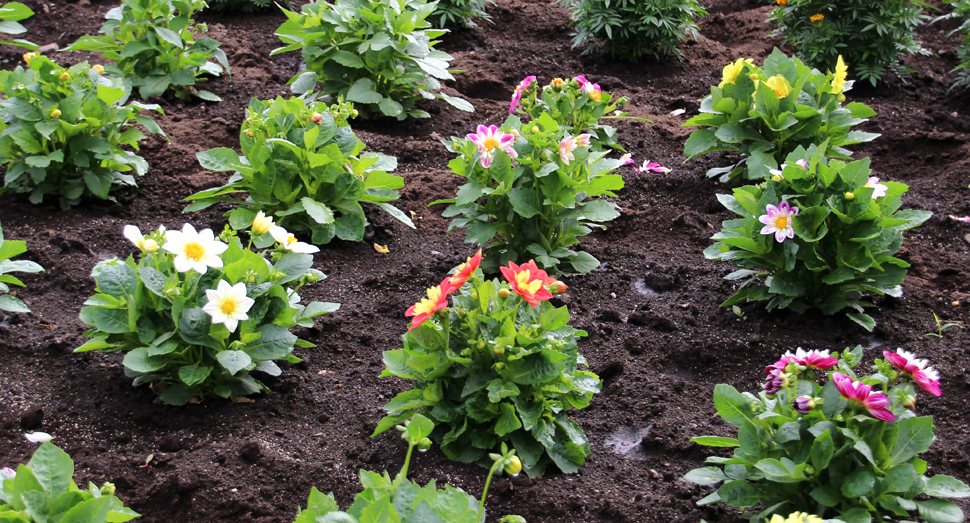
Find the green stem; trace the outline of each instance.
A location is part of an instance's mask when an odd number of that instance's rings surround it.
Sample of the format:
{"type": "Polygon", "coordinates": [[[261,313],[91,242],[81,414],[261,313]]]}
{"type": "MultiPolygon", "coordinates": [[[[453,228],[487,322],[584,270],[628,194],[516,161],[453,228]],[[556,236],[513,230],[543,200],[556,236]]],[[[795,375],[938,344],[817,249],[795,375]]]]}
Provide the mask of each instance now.
{"type": "Polygon", "coordinates": [[[478,520],[481,521],[483,517],[484,511],[484,506],[490,484],[492,478],[494,473],[500,464],[505,461],[500,459],[496,461],[490,469],[489,473],[487,477],[483,492],[481,497],[479,509],[478,514],[478,520]]]}
{"type": "Polygon", "coordinates": [[[415,443],[409,442],[409,445],[405,460],[401,470],[396,477],[394,481],[393,490],[403,481],[407,474],[415,443]]]}

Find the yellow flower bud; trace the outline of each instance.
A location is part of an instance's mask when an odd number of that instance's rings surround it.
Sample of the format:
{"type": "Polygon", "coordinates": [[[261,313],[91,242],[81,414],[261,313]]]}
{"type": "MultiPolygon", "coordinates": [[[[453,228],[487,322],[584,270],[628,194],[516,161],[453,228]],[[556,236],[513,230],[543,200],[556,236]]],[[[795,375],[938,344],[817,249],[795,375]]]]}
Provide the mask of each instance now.
{"type": "Polygon", "coordinates": [[[59,109],[55,108],[50,113],[51,118],[55,118],[55,119],[60,117],[62,113],[59,109]]]}
{"type": "Polygon", "coordinates": [[[783,177],[780,175],[774,175],[770,178],[775,182],[779,182],[783,180],[783,177]]]}
{"type": "Polygon", "coordinates": [[[250,138],[254,136],[253,130],[251,129],[247,129],[245,133],[247,137],[251,137],[250,138]]]}
{"type": "Polygon", "coordinates": [[[520,460],[518,456],[513,456],[509,459],[509,463],[504,467],[505,472],[510,475],[516,475],[520,473],[522,469],[522,465],[520,460]]]}
{"type": "Polygon", "coordinates": [[[332,114],[335,119],[338,119],[340,117],[340,113],[338,111],[334,111],[332,114]]]}
{"type": "Polygon", "coordinates": [[[59,76],[59,79],[62,81],[67,81],[71,78],[69,74],[65,71],[66,72],[62,72],[59,76]]]}
{"type": "Polygon", "coordinates": [[[844,195],[847,200],[852,200],[856,197],[855,196],[853,192],[846,192],[845,195],[844,195]]]}
{"type": "Polygon", "coordinates": [[[539,133],[540,131],[539,127],[537,126],[532,126],[531,128],[531,132],[534,133],[539,133]]]}
{"type": "Polygon", "coordinates": [[[507,299],[510,295],[510,291],[507,289],[503,288],[498,291],[498,295],[500,299],[507,299]]]}
{"type": "Polygon", "coordinates": [[[31,60],[37,56],[38,56],[37,53],[31,52],[30,52],[23,54],[22,57],[25,63],[29,64],[31,60]]]}
{"type": "Polygon", "coordinates": [[[352,114],[352,118],[356,118],[360,115],[359,114],[358,110],[354,109],[351,114],[352,114]]]}
{"type": "Polygon", "coordinates": [[[92,68],[100,74],[104,74],[104,68],[103,66],[99,64],[95,64],[92,68]]]}

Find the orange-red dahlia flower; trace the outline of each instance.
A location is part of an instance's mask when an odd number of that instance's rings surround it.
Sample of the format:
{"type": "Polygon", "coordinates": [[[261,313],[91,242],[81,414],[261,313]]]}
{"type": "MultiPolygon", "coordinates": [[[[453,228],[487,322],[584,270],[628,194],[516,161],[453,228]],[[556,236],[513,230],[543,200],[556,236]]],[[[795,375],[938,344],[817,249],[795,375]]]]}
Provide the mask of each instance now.
{"type": "Polygon", "coordinates": [[[408,330],[409,332],[422,324],[436,312],[448,307],[447,298],[450,289],[449,278],[446,278],[437,286],[427,289],[427,298],[423,299],[419,302],[413,305],[405,311],[405,316],[409,317],[413,317],[411,325],[408,330]]]}
{"type": "Polygon", "coordinates": [[[459,265],[458,270],[448,280],[450,288],[447,293],[455,292],[460,289],[471,276],[479,266],[482,259],[482,250],[480,249],[471,257],[467,258],[466,262],[459,265]]]}
{"type": "Polygon", "coordinates": [[[509,267],[501,267],[500,269],[503,275],[510,283],[513,291],[522,297],[533,307],[537,307],[539,301],[549,300],[552,296],[551,292],[543,286],[557,281],[549,277],[547,273],[537,267],[534,260],[530,260],[528,263],[518,266],[513,262],[509,262],[509,267]]]}

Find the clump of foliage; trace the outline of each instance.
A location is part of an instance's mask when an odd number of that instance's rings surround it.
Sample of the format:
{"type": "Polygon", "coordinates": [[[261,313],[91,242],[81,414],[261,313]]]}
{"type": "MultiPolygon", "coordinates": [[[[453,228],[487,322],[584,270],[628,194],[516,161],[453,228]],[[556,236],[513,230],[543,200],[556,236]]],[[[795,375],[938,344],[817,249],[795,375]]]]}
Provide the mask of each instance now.
{"type": "Polygon", "coordinates": [[[802,59],[810,65],[822,69],[832,69],[840,54],[851,67],[852,76],[876,84],[891,70],[904,81],[911,69],[901,63],[901,57],[910,54],[930,55],[916,38],[916,28],[925,23],[928,18],[923,9],[931,6],[923,0],[790,0],[783,2],[773,11],[771,20],[778,28],[769,36],[784,36],[783,45],[792,45],[802,59]]]}
{"type": "Polygon", "coordinates": [[[196,38],[196,34],[204,34],[208,29],[207,25],[194,23],[192,13],[207,6],[205,0],[123,0],[121,6],[111,9],[106,15],[107,20],[100,30],[101,36],[84,36],[65,50],[91,51],[103,53],[104,57],[117,63],[105,66],[107,73],[121,75],[135,87],[143,100],[168,92],[179,98],[197,97],[209,101],[221,101],[220,97],[208,91],[195,89],[196,83],[205,81],[204,75],[220,76],[224,72],[229,73],[228,60],[218,41],[210,38],[196,38]],[[219,63],[209,62],[212,57],[219,63]]]}
{"type": "Polygon", "coordinates": [[[442,213],[446,217],[458,217],[449,224],[449,231],[467,227],[465,242],[484,245],[495,239],[485,250],[491,257],[486,266],[487,271],[494,272],[500,264],[534,258],[543,268],[585,274],[600,265],[599,261],[588,253],[576,250],[579,238],[590,233],[593,227],[605,228],[601,223],[613,220],[620,215],[617,205],[603,198],[624,187],[622,176],[612,172],[625,164],[627,160],[606,158],[608,151],[594,150],[591,133],[574,135],[561,127],[547,112],[526,125],[516,116],[510,116],[501,127],[480,125],[476,133],[444,142],[449,150],[460,155],[448,163],[453,173],[468,179],[468,183],[459,188],[456,198],[432,202],[452,204],[442,213]]]}
{"type": "Polygon", "coordinates": [[[478,26],[471,18],[476,17],[481,18],[491,23],[493,18],[486,12],[486,2],[495,6],[494,0],[438,0],[436,7],[434,11],[429,18],[433,21],[436,21],[435,26],[443,28],[448,27],[456,27],[477,28],[478,26]]]}
{"type": "Polygon", "coordinates": [[[685,144],[684,154],[689,160],[703,154],[718,151],[732,151],[742,156],[741,162],[729,167],[709,169],[708,177],[720,176],[721,181],[741,179],[759,180],[768,177],[770,170],[777,169],[787,156],[798,147],[808,148],[828,140],[830,156],[849,160],[851,153],[845,146],[870,141],[881,135],[851,129],[876,113],[867,106],[857,102],[841,105],[854,82],[847,79],[847,69],[839,57],[834,73],[824,74],[805,65],[796,58],[789,58],[776,48],[760,68],[751,60],[742,58],[724,67],[722,80],[701,103],[700,114],[687,121],[683,126],[703,126],[691,134],[685,144]]]}
{"type": "MultiPolygon", "coordinates": [[[[22,34],[26,32],[26,28],[19,22],[34,15],[34,12],[27,6],[19,2],[9,2],[0,6],[0,32],[13,35],[22,34]]],[[[38,46],[26,40],[20,39],[12,40],[0,40],[0,44],[12,45],[35,50],[38,46]]]]}
{"type": "MultiPolygon", "coordinates": [[[[208,5],[206,9],[217,12],[237,12],[250,13],[271,8],[275,3],[270,0],[208,0],[208,5]]],[[[286,0],[278,3],[292,9],[292,1],[286,0]]]]}
{"type": "MultiPolygon", "coordinates": [[[[420,523],[431,521],[454,523],[479,523],[485,519],[484,503],[493,474],[501,468],[511,475],[517,475],[521,468],[521,463],[514,450],[509,451],[504,445],[501,454],[491,454],[492,462],[480,503],[472,496],[447,484],[439,490],[433,480],[423,488],[406,478],[413,451],[417,447],[421,453],[427,451],[432,444],[429,438],[436,425],[426,417],[418,414],[403,424],[395,426],[409,445],[406,457],[401,470],[392,480],[386,470],[383,475],[363,470],[359,471],[361,483],[365,487],[345,513],[340,510],[332,494],[324,495],[314,487],[309,496],[307,509],[301,511],[293,523],[315,523],[323,521],[354,523],[375,523],[379,521],[398,521],[402,523],[420,523]]],[[[518,516],[505,516],[500,523],[525,523],[525,519],[518,516]]]]}
{"type": "Polygon", "coordinates": [[[316,0],[303,6],[300,13],[284,10],[288,19],[275,33],[286,46],[273,51],[272,55],[300,49],[307,69],[290,80],[292,92],[300,94],[315,90],[319,80],[321,92],[356,103],[365,118],[387,116],[402,120],[408,117],[427,118],[430,114],[415,107],[417,100],[440,98],[461,110],[474,112],[473,106],[466,100],[439,92],[442,86],[439,80],[454,80],[448,69],[451,55],[432,48],[440,42],[434,39],[448,31],[428,28],[432,26],[426,19],[435,11],[436,3],[423,0],[337,0],[332,4],[322,0],[316,0]]]}
{"type": "Polygon", "coordinates": [[[67,453],[49,442],[43,442],[28,463],[19,465],[16,471],[0,468],[0,519],[5,523],[45,523],[58,521],[64,523],[123,523],[141,516],[127,507],[115,495],[115,486],[109,482],[99,487],[89,482],[87,490],[81,490],[73,480],[74,463],[67,453]]]}
{"type": "Polygon", "coordinates": [[[28,68],[19,66],[12,71],[0,71],[0,86],[5,97],[0,103],[0,160],[8,166],[1,192],[11,189],[17,192],[30,193],[30,201],[39,205],[47,195],[59,196],[61,207],[65,210],[89,197],[113,200],[109,193],[117,186],[137,186],[130,171],[144,176],[149,165],[142,157],[121,147],[128,146],[135,150],[146,135],[130,125],[136,122],[152,133],[164,134],[155,121],[138,113],[142,110],[162,111],[157,105],[134,102],[124,105],[128,95],[121,79],[102,77],[101,66],[91,66],[86,62],[64,69],[46,57],[28,53],[24,55],[28,68]]]}
{"type": "Polygon", "coordinates": [[[592,150],[600,150],[606,148],[623,149],[618,143],[616,128],[600,123],[601,120],[623,118],[651,123],[649,119],[630,117],[619,109],[628,102],[628,98],[622,97],[615,99],[611,93],[603,91],[599,84],[595,83],[580,75],[568,81],[557,77],[547,85],[540,88],[535,76],[529,76],[522,80],[514,90],[509,113],[528,116],[530,120],[537,120],[544,114],[548,115],[564,130],[575,136],[584,133],[590,134],[592,150]]]}
{"type": "Polygon", "coordinates": [[[711,457],[706,460],[714,465],[690,471],[683,479],[702,485],[720,485],[716,492],[698,501],[699,506],[720,502],[749,511],[744,515],[752,522],[761,522],[773,514],[772,522],[795,510],[818,515],[810,521],[841,521],[850,522],[911,520],[914,511],[927,523],[946,523],[964,520],[961,508],[944,498],[970,497],[970,488],[958,479],[943,475],[927,476],[927,462],[916,456],[930,448],[934,440],[932,417],[915,415],[915,386],[934,396],[941,395],[937,371],[908,351],[884,352],[885,359],[876,359],[871,376],[859,377],[853,370],[862,359],[863,349],[859,347],[831,356],[827,350],[789,352],[769,368],[766,383],[761,393],[739,393],[732,385],[716,385],[713,399],[719,416],[739,430],[737,438],[702,436],[690,441],[712,447],[735,447],[733,457],[711,457]],[[826,371],[827,382],[822,385],[812,371],[826,371]]]}
{"type": "Polygon", "coordinates": [[[951,72],[957,74],[957,78],[951,86],[950,90],[957,88],[965,89],[970,88],[970,0],[947,0],[946,3],[952,5],[952,12],[934,19],[934,23],[941,20],[954,18],[962,20],[961,25],[957,28],[947,33],[948,38],[957,34],[961,35],[962,45],[956,49],[959,63],[951,72]]]}
{"type": "Polygon", "coordinates": [[[873,305],[861,299],[865,292],[894,296],[902,296],[902,282],[910,264],[893,256],[901,248],[904,231],[917,227],[932,216],[930,211],[900,210],[902,195],[909,190],[907,185],[871,176],[868,158],[850,163],[825,158],[826,150],[824,142],[821,147],[806,150],[799,148],[788,157],[788,162],[764,183],[735,188],[732,195],[718,195],[719,202],[741,218],[723,221],[722,230],[711,238],[717,242],[704,251],[707,258],[729,261],[740,269],[725,277],[730,280],[744,280],[739,291],[721,305],[726,307],[743,301],[766,302],[768,310],[789,308],[799,313],[817,307],[825,314],[832,314],[847,308],[855,310],[846,315],[870,331],[875,321],[862,310],[873,305]]]}
{"type": "Polygon", "coordinates": [[[238,237],[228,228],[217,240],[209,229],[198,232],[188,223],[179,231],[157,230],[145,238],[135,226],[126,226],[125,235],[141,250],[140,261],[111,259],[97,264],[92,273],[98,293],[87,300],[79,315],[82,321],[93,328],[84,334],[92,339],[74,351],[126,352],[123,362],[128,376],[135,378],[134,385],[149,383],[165,404],[178,405],[200,401],[209,395],[240,398],[269,389],[249,374],[256,370],[276,377],[282,372],[273,360],[302,361],[292,354],[294,346],[314,347],[288,331],[295,326],[313,327],[312,318],[338,309],[339,304],[315,302],[301,306],[297,290],[326,276],[311,267],[317,248],[297,241],[286,231],[262,217],[253,223],[253,237],[271,235],[278,243],[270,252],[243,246],[238,237]]]}
{"type": "Polygon", "coordinates": [[[27,252],[26,241],[5,240],[3,234],[2,227],[0,227],[0,310],[8,312],[30,312],[29,308],[19,299],[8,294],[10,290],[9,285],[26,286],[23,282],[10,274],[15,272],[26,273],[39,273],[45,269],[35,262],[27,260],[12,260],[13,257],[27,252]]]}
{"type": "Polygon", "coordinates": [[[404,178],[387,173],[397,167],[396,158],[373,152],[362,153],[366,145],[356,137],[347,120],[359,114],[352,104],[338,102],[330,105],[312,99],[280,97],[270,101],[251,100],[240,136],[242,156],[227,148],[218,148],[197,154],[202,167],[214,171],[236,171],[224,186],[202,191],[186,199],[193,201],[185,211],[194,211],[225,201],[237,204],[237,208],[227,213],[233,226],[251,223],[255,214],[260,211],[276,220],[288,230],[311,233],[313,244],[325,244],[335,237],[350,241],[362,240],[367,221],[361,203],[375,204],[409,227],[415,227],[405,213],[388,203],[400,197],[398,190],[404,186],[404,178]],[[245,193],[249,197],[244,201],[226,196],[235,193],[245,193]]]}
{"type": "Polygon", "coordinates": [[[478,268],[482,256],[480,251],[439,284],[427,291],[427,296],[405,312],[414,319],[403,339],[404,349],[384,352],[385,375],[419,381],[414,389],[400,393],[385,406],[389,414],[379,422],[375,435],[421,413],[439,425],[431,435],[450,459],[488,466],[492,461],[489,452],[506,443],[513,445],[527,474],[538,477],[551,463],[567,474],[578,470],[590,453],[589,443],[580,426],[567,415],[569,410],[586,408],[601,385],[597,375],[578,368],[587,364],[578,351],[577,340],[587,334],[568,326],[570,316],[565,306],[557,308],[547,301],[567,288],[531,262],[518,266],[514,262],[501,269],[506,281],[484,280],[478,268]]]}
{"type": "Polygon", "coordinates": [[[622,60],[637,61],[647,56],[658,58],[672,55],[682,59],[683,55],[677,46],[687,38],[696,40],[700,37],[696,20],[708,14],[697,0],[557,0],[557,3],[571,9],[571,24],[577,30],[573,35],[573,48],[592,42],[583,54],[595,51],[601,52],[622,60]]]}

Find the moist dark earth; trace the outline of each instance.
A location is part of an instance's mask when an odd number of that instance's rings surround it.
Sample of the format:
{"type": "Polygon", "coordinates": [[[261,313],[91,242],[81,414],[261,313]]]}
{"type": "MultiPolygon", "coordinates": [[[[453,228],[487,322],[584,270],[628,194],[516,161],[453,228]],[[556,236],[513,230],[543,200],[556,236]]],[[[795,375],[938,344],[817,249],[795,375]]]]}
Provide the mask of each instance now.
{"type": "MultiPolygon", "coordinates": [[[[879,113],[862,127],[883,136],[856,149],[856,158],[870,157],[877,176],[911,185],[903,207],[931,210],[934,218],[907,234],[900,256],[912,264],[902,298],[875,297],[875,331],[868,333],[844,317],[766,311],[754,305],[744,305],[745,321],[717,305],[734,292],[727,264],[705,260],[701,253],[728,214],[715,198],[731,189],[704,176],[707,169],[734,161],[722,154],[682,164],[682,146],[691,129],[681,127],[720,77],[723,65],[742,56],[761,62],[779,42],[767,38],[769,6],[749,0],[704,1],[711,14],[699,21],[703,39],[681,45],[686,59],[624,63],[572,51],[567,11],[548,0],[499,0],[489,8],[495,24],[446,34],[440,48],[454,55],[453,68],[464,70],[446,89],[475,103],[476,114],[462,113],[439,101],[423,103],[431,120],[352,122],[369,149],[397,156],[406,181],[399,207],[417,214],[415,231],[379,211],[372,212],[365,242],[324,245],[313,265],[330,276],[302,292],[304,299],[341,302],[340,310],[295,333],[317,345],[295,351],[304,361],[267,382],[273,391],[248,404],[214,400],[186,407],[161,406],[147,387],[133,388],[123,373],[120,354],[71,353],[82,341],[78,308],[95,290],[89,271],[100,259],[129,256],[134,247],[121,236],[123,225],[179,227],[185,222],[221,230],[226,207],[185,215],[183,197],[224,182],[228,173],[206,172],[196,161],[194,153],[220,146],[238,147],[238,132],[248,100],[288,94],[285,82],[300,69],[299,53],[268,56],[279,43],[272,33],[285,19],[278,10],[248,15],[200,14],[229,56],[233,75],[204,85],[224,98],[217,104],[158,99],[167,115],[155,116],[170,138],[152,137],[141,148],[152,167],[136,188],[117,193],[118,202],[89,203],[64,213],[55,202],[37,206],[10,192],[0,197],[0,216],[6,237],[28,241],[27,258],[39,262],[48,272],[24,278],[28,288],[15,291],[34,311],[12,317],[0,336],[0,466],[26,462],[35,447],[22,438],[27,430],[49,431],[77,462],[76,480],[116,483],[119,496],[148,522],[290,522],[312,486],[333,494],[344,508],[360,489],[357,469],[398,471],[407,447],[392,431],[369,438],[386,401],[412,384],[381,377],[381,351],[398,348],[408,322],[402,312],[477,247],[464,244],[462,231],[446,235],[448,221],[428,202],[453,196],[462,179],[446,169],[450,156],[439,140],[505,120],[511,91],[520,79],[534,73],[541,82],[583,74],[614,94],[630,97],[629,113],[654,123],[618,122],[620,142],[640,162],[648,159],[674,168],[668,174],[625,172],[626,187],[617,194],[623,216],[582,242],[604,265],[584,277],[565,277],[572,325],[590,332],[579,347],[605,384],[588,409],[571,414],[589,436],[593,454],[577,474],[497,480],[487,498],[490,523],[509,513],[524,515],[530,523],[569,522],[739,521],[737,510],[694,505],[711,490],[679,480],[714,451],[689,443],[690,437],[706,434],[734,436],[736,431],[715,415],[711,392],[718,382],[757,391],[765,366],[795,347],[838,350],[859,344],[867,348],[865,366],[884,349],[905,348],[931,360],[941,373],[942,398],[921,397],[917,412],[935,417],[937,441],[925,455],[931,471],[967,479],[970,462],[968,411],[970,329],[949,328],[940,339],[924,335],[937,330],[934,313],[943,321],[967,321],[970,308],[970,225],[947,218],[969,214],[970,94],[948,91],[957,41],[944,35],[956,22],[921,27],[918,34],[934,56],[905,59],[916,71],[906,83],[892,77],[877,88],[860,84],[847,97],[868,104],[879,113]],[[643,436],[639,450],[615,453],[624,438],[643,436]],[[375,253],[373,242],[389,245],[389,254],[375,253]]],[[[39,14],[26,21],[30,41],[65,47],[83,34],[96,33],[111,2],[26,2],[39,14]]],[[[410,477],[422,483],[436,478],[480,496],[486,470],[450,461],[434,449],[412,461],[410,477]]],[[[61,53],[55,56],[63,64],[100,59],[93,54],[61,53]]],[[[15,68],[22,50],[3,47],[3,68],[15,68]]]]}

